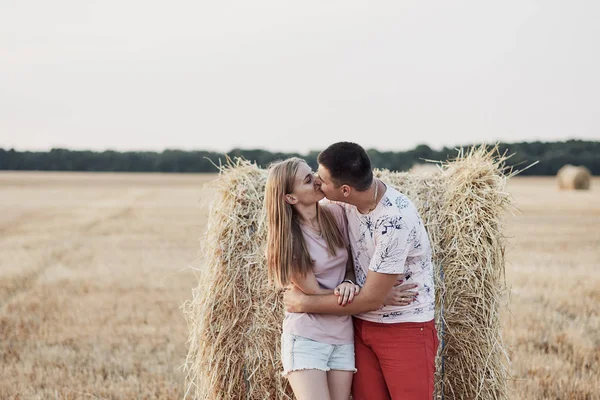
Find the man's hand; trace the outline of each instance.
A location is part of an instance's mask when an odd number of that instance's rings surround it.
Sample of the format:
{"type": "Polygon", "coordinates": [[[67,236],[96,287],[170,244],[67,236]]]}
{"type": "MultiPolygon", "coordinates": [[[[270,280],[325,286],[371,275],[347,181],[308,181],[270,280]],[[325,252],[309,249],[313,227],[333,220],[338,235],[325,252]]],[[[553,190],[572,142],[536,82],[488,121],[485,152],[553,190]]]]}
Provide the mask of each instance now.
{"type": "Polygon", "coordinates": [[[338,297],[338,305],[344,306],[349,303],[351,303],[355,296],[359,294],[360,290],[360,286],[347,282],[343,282],[337,286],[334,290],[334,294],[338,297]]]}
{"type": "Polygon", "coordinates": [[[303,298],[307,296],[307,295],[295,285],[291,284],[286,287],[284,294],[283,299],[285,311],[292,313],[301,313],[301,306],[303,298]]]}
{"type": "Polygon", "coordinates": [[[418,284],[403,284],[397,283],[390,291],[384,302],[384,305],[401,306],[406,306],[412,303],[417,298],[418,293],[410,290],[418,287],[418,284]]]}

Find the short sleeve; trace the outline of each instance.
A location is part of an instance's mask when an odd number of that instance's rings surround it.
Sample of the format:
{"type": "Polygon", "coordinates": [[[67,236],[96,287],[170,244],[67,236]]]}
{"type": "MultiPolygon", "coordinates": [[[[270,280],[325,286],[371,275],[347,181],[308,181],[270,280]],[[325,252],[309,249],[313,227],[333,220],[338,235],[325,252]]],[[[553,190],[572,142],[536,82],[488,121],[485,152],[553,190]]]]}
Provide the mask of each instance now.
{"type": "Polygon", "coordinates": [[[408,215],[386,215],[377,220],[374,227],[375,249],[369,265],[369,269],[375,272],[387,274],[400,274],[406,272],[406,261],[410,250],[413,246],[416,236],[416,228],[415,219],[408,215]]]}

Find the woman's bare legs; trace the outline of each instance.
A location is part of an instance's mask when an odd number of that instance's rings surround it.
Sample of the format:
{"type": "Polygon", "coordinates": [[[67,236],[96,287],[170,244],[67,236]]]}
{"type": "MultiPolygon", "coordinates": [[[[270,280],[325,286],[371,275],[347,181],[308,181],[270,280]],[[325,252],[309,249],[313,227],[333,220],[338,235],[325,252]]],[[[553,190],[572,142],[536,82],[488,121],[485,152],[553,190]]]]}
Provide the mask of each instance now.
{"type": "MultiPolygon", "coordinates": [[[[313,400],[317,399],[321,400],[331,400],[330,395],[330,391],[328,385],[328,373],[324,371],[313,369],[292,371],[287,376],[289,382],[292,388],[297,400],[313,400]]],[[[345,400],[349,399],[347,396],[345,400]]]]}
{"type": "Polygon", "coordinates": [[[332,400],[348,400],[350,396],[353,373],[352,371],[331,370],[327,372],[327,378],[329,390],[330,398],[332,400]]]}

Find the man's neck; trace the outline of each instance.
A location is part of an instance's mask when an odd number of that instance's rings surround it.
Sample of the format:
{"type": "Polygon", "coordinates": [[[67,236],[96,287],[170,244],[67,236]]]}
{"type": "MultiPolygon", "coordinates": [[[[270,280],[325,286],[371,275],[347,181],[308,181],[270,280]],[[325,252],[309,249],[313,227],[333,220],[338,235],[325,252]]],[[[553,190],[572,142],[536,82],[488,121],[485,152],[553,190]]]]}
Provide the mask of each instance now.
{"type": "Polygon", "coordinates": [[[383,196],[386,190],[385,186],[379,179],[375,178],[371,187],[367,190],[363,192],[357,192],[356,197],[354,201],[350,203],[354,205],[358,209],[359,213],[363,214],[367,214],[373,211],[383,196]]]}

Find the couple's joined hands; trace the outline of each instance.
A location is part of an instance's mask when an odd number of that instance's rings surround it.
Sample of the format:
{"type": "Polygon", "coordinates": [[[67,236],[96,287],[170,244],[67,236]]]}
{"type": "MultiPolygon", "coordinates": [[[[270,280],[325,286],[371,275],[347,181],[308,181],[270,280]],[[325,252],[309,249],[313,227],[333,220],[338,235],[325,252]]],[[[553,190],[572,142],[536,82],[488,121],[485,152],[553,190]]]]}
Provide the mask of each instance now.
{"type": "MultiPolygon", "coordinates": [[[[419,286],[417,284],[409,283],[404,283],[404,276],[401,275],[386,297],[384,301],[383,305],[398,306],[406,306],[412,303],[419,294],[414,290],[419,286]]],[[[361,290],[360,286],[347,282],[343,282],[334,289],[334,293],[338,298],[338,304],[341,306],[351,303],[361,290]]],[[[300,297],[305,295],[297,286],[290,284],[286,289],[284,293],[284,304],[287,312],[295,312],[296,304],[300,297]]]]}
{"type": "Polygon", "coordinates": [[[355,296],[360,293],[360,286],[352,283],[347,282],[343,282],[334,289],[334,293],[338,298],[338,304],[344,306],[349,303],[351,303],[355,296]]]}
{"type": "MultiPolygon", "coordinates": [[[[403,280],[399,280],[393,287],[388,294],[384,302],[384,305],[398,306],[405,306],[410,304],[417,298],[417,292],[410,290],[416,288],[417,284],[402,284],[403,280]]],[[[360,286],[347,282],[343,282],[334,289],[334,293],[338,298],[338,304],[344,306],[352,301],[360,292],[360,286]]]]}

